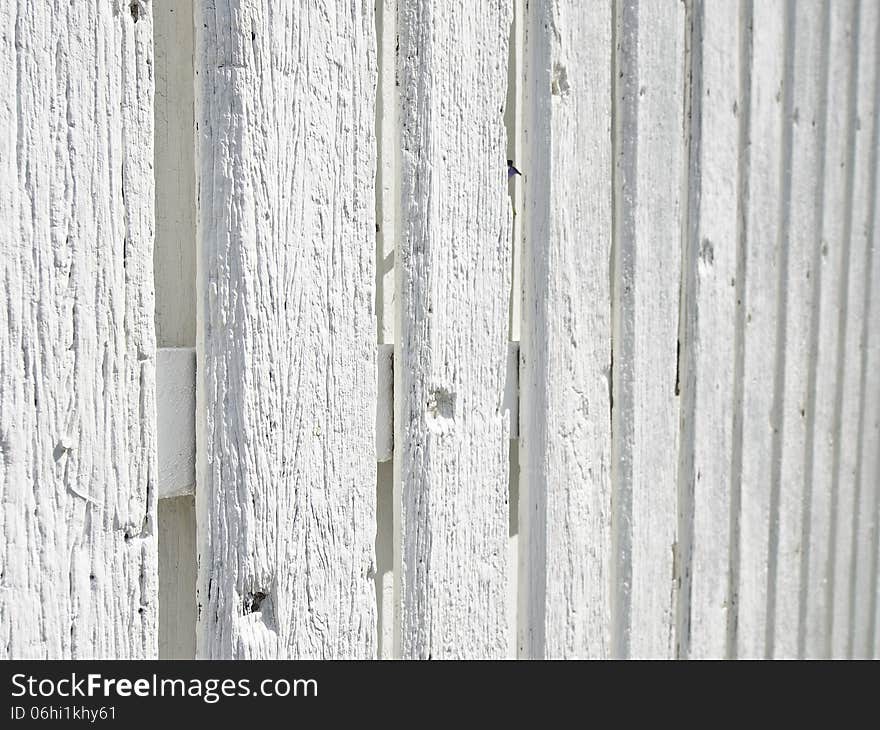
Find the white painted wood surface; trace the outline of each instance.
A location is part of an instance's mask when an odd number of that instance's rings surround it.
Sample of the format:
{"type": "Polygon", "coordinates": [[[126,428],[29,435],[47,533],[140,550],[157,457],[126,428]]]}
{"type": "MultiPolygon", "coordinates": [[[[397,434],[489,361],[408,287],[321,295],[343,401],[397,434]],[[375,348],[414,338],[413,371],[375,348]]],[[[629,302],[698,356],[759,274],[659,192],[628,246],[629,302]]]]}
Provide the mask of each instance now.
{"type": "Polygon", "coordinates": [[[620,657],[670,658],[675,656],[675,607],[674,558],[676,550],[679,416],[678,341],[683,216],[687,168],[684,118],[685,4],[657,0],[638,2],[628,0],[617,4],[616,110],[615,209],[616,219],[612,281],[613,354],[612,466],[613,542],[616,567],[613,579],[613,654],[620,657]]]}
{"type": "Polygon", "coordinates": [[[194,347],[180,348],[158,348],[157,353],[156,377],[157,403],[158,477],[157,482],[159,499],[193,494],[195,490],[195,414],[196,355],[194,347]]]}
{"type": "Polygon", "coordinates": [[[0,546],[0,639],[5,657],[443,658],[458,657],[880,657],[880,184],[880,6],[873,0],[601,0],[379,0],[297,7],[261,0],[233,6],[188,0],[137,0],[82,13],[25,2],[1,8],[0,77],[11,93],[0,109],[0,546]],[[505,183],[505,156],[524,173],[505,183]]]}
{"type": "Polygon", "coordinates": [[[524,657],[606,657],[611,652],[611,455],[610,451],[611,317],[610,267],[612,231],[611,66],[613,29],[612,2],[530,2],[526,31],[525,144],[524,279],[520,355],[520,655],[524,657]]]}
{"type": "Polygon", "coordinates": [[[811,394],[810,366],[812,354],[810,337],[816,276],[813,257],[818,249],[822,143],[820,117],[825,111],[821,105],[826,47],[824,0],[811,0],[798,7],[792,19],[793,3],[788,2],[786,26],[789,33],[786,49],[787,80],[783,82],[785,134],[790,135],[790,166],[783,160],[783,176],[789,168],[788,211],[782,210],[781,226],[782,246],[787,247],[787,262],[779,300],[785,314],[779,325],[784,337],[784,363],[776,364],[783,381],[779,384],[781,401],[778,450],[779,493],[774,605],[767,618],[773,622],[773,640],[765,648],[765,655],[781,658],[797,657],[802,650],[804,597],[803,592],[807,551],[805,542],[807,506],[810,498],[805,468],[808,410],[811,394]]]}
{"type": "Polygon", "coordinates": [[[679,381],[682,401],[679,479],[679,523],[676,577],[680,583],[677,610],[677,654],[684,658],[724,657],[728,652],[728,625],[732,576],[731,531],[739,469],[735,428],[737,327],[742,291],[740,248],[740,198],[744,160],[743,125],[748,113],[743,61],[745,6],[738,2],[708,0],[694,3],[690,25],[690,165],[687,236],[679,381]]]}
{"type": "Polygon", "coordinates": [[[195,349],[196,337],[195,140],[192,0],[153,0],[156,91],[154,107],[154,174],[156,189],[156,228],[154,248],[154,280],[156,296],[157,382],[158,476],[159,590],[159,658],[193,658],[195,654],[195,556],[196,524],[193,499],[173,499],[195,491],[195,349]]]}
{"type": "Polygon", "coordinates": [[[194,347],[196,335],[196,305],[195,184],[193,22],[193,0],[153,0],[155,65],[155,132],[156,224],[154,258],[154,274],[157,293],[155,315],[158,347],[194,347]]]}
{"type": "Polygon", "coordinates": [[[836,456],[840,422],[838,378],[841,372],[839,331],[842,323],[841,311],[844,294],[842,284],[842,262],[849,244],[844,234],[850,209],[851,190],[849,183],[853,93],[853,21],[856,3],[831,1],[829,9],[825,102],[826,114],[823,121],[824,157],[821,234],[815,269],[820,279],[813,334],[816,342],[814,404],[808,418],[808,446],[811,492],[809,535],[805,598],[806,603],[804,653],[807,657],[828,657],[832,655],[833,575],[831,568],[835,559],[832,546],[836,544],[836,456]]]}
{"type": "Polygon", "coordinates": [[[780,299],[788,246],[783,229],[788,185],[786,166],[790,166],[790,138],[785,120],[787,92],[786,57],[792,42],[784,0],[753,3],[748,48],[743,59],[750,73],[746,142],[749,148],[749,164],[743,171],[742,214],[744,221],[743,237],[740,243],[744,266],[742,352],[737,354],[742,363],[740,507],[739,511],[737,597],[731,651],[743,658],[763,658],[768,634],[768,610],[775,594],[775,583],[768,576],[776,560],[774,543],[778,541],[779,452],[782,434],[781,409],[783,352],[785,344],[779,333],[780,299]]]}
{"type": "Polygon", "coordinates": [[[375,0],[377,60],[376,135],[377,154],[375,186],[376,202],[376,284],[375,307],[379,348],[377,356],[378,388],[376,439],[378,461],[376,491],[377,527],[376,544],[377,654],[380,659],[394,658],[394,552],[393,449],[394,436],[393,411],[393,345],[395,333],[395,287],[394,250],[396,243],[400,207],[399,186],[399,116],[397,91],[398,51],[397,14],[398,0],[375,0]]]}
{"type": "MultiPolygon", "coordinates": [[[[520,650],[520,638],[518,613],[519,599],[519,476],[519,386],[519,343],[521,335],[523,284],[522,280],[523,234],[524,207],[523,203],[524,179],[521,174],[508,177],[508,193],[513,211],[511,235],[512,240],[509,318],[509,337],[511,344],[508,355],[508,374],[506,382],[505,408],[510,411],[510,431],[508,485],[508,551],[509,579],[507,585],[508,659],[516,659],[520,650]],[[511,400],[511,387],[517,388],[511,400]]],[[[513,0],[513,13],[508,44],[507,93],[504,108],[504,121],[507,134],[507,158],[520,166],[525,154],[524,137],[524,96],[525,86],[524,59],[526,52],[527,0],[513,0]]]]}
{"type": "Polygon", "coordinates": [[[250,658],[368,658],[376,654],[375,537],[375,406],[376,394],[374,296],[374,135],[375,59],[372,2],[331,2],[319,7],[257,2],[235,9],[208,2],[196,6],[196,86],[199,276],[198,480],[195,506],[199,521],[198,656],[250,658]]]}
{"type": "Polygon", "coordinates": [[[376,406],[376,462],[385,462],[391,460],[393,453],[394,440],[393,425],[393,371],[394,347],[390,344],[382,344],[377,347],[376,378],[377,383],[376,406]]]}
{"type": "MultiPolygon", "coordinates": [[[[865,269],[868,277],[866,292],[866,311],[864,330],[863,408],[859,473],[859,487],[860,491],[858,544],[854,559],[856,568],[854,631],[853,657],[858,658],[880,658],[880,556],[880,110],[875,106],[873,113],[873,141],[870,149],[873,156],[871,198],[873,204],[866,232],[868,238],[865,269]]],[[[880,65],[880,26],[875,38],[877,58],[875,68],[880,65]]],[[[875,73],[875,95],[880,103],[880,73],[875,73]]]]}
{"type": "Polygon", "coordinates": [[[395,252],[397,315],[395,354],[395,573],[398,611],[397,646],[401,657],[503,657],[507,650],[506,588],[507,584],[508,419],[501,409],[506,375],[510,265],[510,210],[507,196],[503,112],[511,5],[509,0],[475,3],[464,0],[400,0],[398,8],[400,131],[400,230],[395,252]]]}
{"type": "MultiPolygon", "coordinates": [[[[863,8],[862,26],[866,34],[860,42],[860,58],[874,83],[873,89],[861,78],[858,110],[859,130],[857,140],[861,142],[863,153],[856,151],[857,177],[857,199],[865,195],[864,220],[854,220],[853,237],[863,239],[859,244],[864,250],[862,321],[859,342],[861,358],[858,406],[859,410],[856,435],[859,440],[855,458],[854,485],[857,497],[854,504],[851,602],[850,655],[855,658],[870,658],[874,652],[871,639],[872,624],[871,610],[877,587],[874,581],[877,571],[875,540],[877,532],[877,499],[880,482],[874,460],[880,447],[876,432],[878,397],[880,390],[880,364],[872,357],[873,341],[880,337],[880,322],[873,311],[876,299],[880,294],[880,281],[875,266],[876,254],[878,177],[878,154],[880,150],[880,115],[876,109],[880,99],[880,74],[876,71],[880,63],[880,16],[875,5],[863,8]],[[868,34],[873,23],[874,36],[868,34]]],[[[858,276],[862,265],[854,250],[851,254],[851,265],[858,276]]]]}
{"type": "Polygon", "coordinates": [[[871,503],[861,500],[862,483],[859,475],[860,455],[863,439],[864,376],[866,296],[868,285],[867,254],[875,202],[873,190],[877,143],[874,133],[874,116],[876,107],[878,20],[880,8],[876,2],[859,3],[854,29],[853,57],[854,71],[850,160],[852,203],[846,228],[843,293],[846,298],[839,333],[843,336],[838,377],[844,379],[841,390],[836,531],[833,596],[832,652],[835,657],[852,657],[855,651],[857,580],[859,538],[865,539],[864,524],[869,519],[871,503]]]}
{"type": "Polygon", "coordinates": [[[146,658],[157,654],[155,360],[152,283],[153,194],[152,165],[152,22],[149,4],[138,2],[120,7],[101,2],[85,13],[77,6],[6,2],[0,5],[0,76],[5,96],[0,108],[0,316],[0,634],[0,655],[6,658],[146,658]]]}

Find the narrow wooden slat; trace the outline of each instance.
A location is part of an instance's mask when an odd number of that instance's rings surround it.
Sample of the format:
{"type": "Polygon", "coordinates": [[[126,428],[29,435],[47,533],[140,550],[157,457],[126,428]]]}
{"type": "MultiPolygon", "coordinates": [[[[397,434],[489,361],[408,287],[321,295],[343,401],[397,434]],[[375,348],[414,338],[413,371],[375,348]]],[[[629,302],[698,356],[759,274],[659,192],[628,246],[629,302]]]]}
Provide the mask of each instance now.
{"type": "MultiPolygon", "coordinates": [[[[521,336],[523,289],[523,266],[524,176],[514,175],[508,178],[508,196],[513,209],[510,300],[509,313],[509,336],[510,344],[504,408],[510,411],[509,478],[509,502],[508,557],[510,569],[507,590],[508,644],[508,658],[515,659],[519,653],[519,554],[519,420],[518,401],[519,343],[521,336]]],[[[512,0],[513,12],[508,48],[508,76],[504,119],[507,132],[507,158],[521,167],[524,156],[524,118],[525,78],[524,65],[526,48],[527,0],[512,0]]]]}
{"type": "Polygon", "coordinates": [[[195,562],[196,524],[193,498],[167,499],[195,493],[196,242],[195,229],[196,204],[195,173],[193,34],[193,0],[154,0],[155,105],[154,177],[156,181],[156,227],[154,251],[154,279],[156,295],[157,377],[158,477],[159,592],[159,658],[193,658],[195,654],[195,562]]]}
{"type": "Polygon", "coordinates": [[[786,213],[788,177],[785,167],[790,165],[790,135],[784,118],[787,87],[784,65],[793,39],[786,25],[785,0],[765,0],[753,4],[750,63],[751,73],[748,127],[749,161],[745,181],[743,254],[745,265],[741,435],[741,495],[738,538],[739,552],[737,595],[736,656],[751,658],[764,657],[768,631],[767,612],[776,588],[769,576],[775,555],[778,513],[779,451],[781,444],[781,371],[784,342],[779,340],[780,298],[784,290],[787,249],[782,222],[786,213]]]}
{"type": "Polygon", "coordinates": [[[400,152],[399,135],[399,110],[397,102],[397,47],[398,43],[397,22],[398,0],[375,0],[375,10],[377,57],[376,138],[377,145],[376,176],[376,303],[377,339],[380,344],[392,344],[394,340],[394,246],[398,234],[399,194],[398,158],[400,152]]]}
{"type": "Polygon", "coordinates": [[[834,620],[832,630],[833,654],[838,657],[852,657],[855,649],[857,604],[856,596],[859,544],[867,539],[872,499],[863,501],[860,468],[866,394],[864,390],[866,297],[870,272],[866,265],[875,199],[873,189],[877,142],[874,133],[874,119],[876,107],[878,4],[869,0],[860,3],[853,42],[856,72],[852,150],[852,203],[848,224],[847,259],[844,263],[846,297],[844,350],[840,355],[840,376],[843,380],[839,441],[840,459],[838,468],[837,537],[834,574],[834,620]]]}
{"type": "Polygon", "coordinates": [[[611,563],[611,315],[610,272],[612,230],[611,71],[613,22],[612,2],[565,2],[529,2],[527,29],[525,143],[531,154],[521,162],[525,171],[525,239],[520,381],[520,653],[526,657],[604,657],[610,653],[611,563]]]}
{"type": "Polygon", "coordinates": [[[5,96],[0,108],[0,399],[0,655],[4,658],[153,658],[157,654],[155,356],[153,316],[152,21],[149,3],[138,2],[121,12],[111,3],[95,3],[87,12],[72,4],[0,3],[0,76],[5,96]]]}
{"type": "Polygon", "coordinates": [[[375,0],[377,63],[376,135],[377,147],[376,191],[376,316],[379,347],[377,365],[379,375],[377,413],[377,537],[376,541],[377,655],[384,659],[394,658],[394,637],[393,464],[393,349],[395,321],[394,250],[398,231],[399,191],[398,159],[400,148],[397,94],[397,20],[398,0],[375,0]]]}
{"type": "Polygon", "coordinates": [[[194,496],[188,495],[159,500],[158,506],[159,584],[159,659],[194,659],[196,648],[196,528],[194,496]]]}
{"type": "MultiPolygon", "coordinates": [[[[860,49],[861,58],[867,63],[872,49],[874,54],[873,76],[874,80],[873,103],[866,112],[871,124],[859,114],[860,124],[871,136],[868,148],[865,174],[869,175],[868,203],[870,207],[862,230],[856,229],[856,234],[865,236],[865,298],[861,342],[863,361],[861,368],[860,423],[860,439],[856,477],[859,499],[855,506],[855,529],[856,545],[853,558],[855,571],[853,591],[853,657],[870,658],[875,655],[872,637],[878,575],[877,541],[880,530],[880,471],[880,357],[880,246],[880,135],[880,74],[876,70],[880,64],[880,14],[871,6],[862,22],[867,29],[872,21],[878,23],[874,37],[868,36],[860,49]]],[[[853,258],[853,265],[858,269],[860,263],[853,258]]]]}
{"type": "MultiPolygon", "coordinates": [[[[864,399],[865,409],[861,458],[861,486],[865,507],[862,514],[866,536],[860,540],[856,561],[857,568],[856,603],[857,601],[855,656],[880,658],[880,108],[875,108],[874,125],[874,207],[869,241],[867,267],[870,285],[866,328],[867,332],[864,399]],[[862,636],[864,640],[863,655],[859,648],[862,636]]],[[[876,94],[880,104],[880,74],[877,74],[876,94]]],[[[876,50],[880,59],[880,42],[876,50]]]]}
{"type": "Polygon", "coordinates": [[[686,155],[684,113],[685,5],[661,1],[617,3],[616,148],[616,231],[613,281],[613,431],[612,468],[615,556],[614,655],[671,659],[675,655],[675,595],[674,556],[676,551],[679,406],[677,375],[682,216],[685,205],[686,155]]]}
{"type": "Polygon", "coordinates": [[[501,410],[506,375],[510,268],[510,212],[507,196],[503,110],[506,86],[507,44],[512,12],[509,0],[475,3],[465,0],[400,0],[398,17],[401,148],[401,215],[395,262],[398,327],[395,348],[395,575],[398,594],[398,654],[403,657],[504,657],[508,644],[506,615],[508,514],[508,416],[501,410]]]}
{"type": "Polygon", "coordinates": [[[684,291],[680,381],[682,404],[679,479],[679,530],[676,575],[680,583],[677,611],[678,654],[682,657],[723,657],[727,652],[731,589],[731,525],[735,526],[735,488],[739,478],[734,430],[737,330],[737,313],[743,290],[739,250],[741,185],[746,164],[743,127],[748,118],[747,75],[743,47],[747,45],[749,20],[745,5],[724,0],[705,0],[694,3],[691,24],[691,139],[687,247],[683,273],[684,291]]]}
{"type": "Polygon", "coordinates": [[[196,6],[196,91],[199,267],[198,456],[196,506],[199,525],[199,656],[220,658],[371,657],[376,653],[375,536],[375,400],[376,396],[374,296],[375,45],[372,3],[332,1],[317,7],[263,1],[242,6],[208,2],[196,6]]]}
{"type": "Polygon", "coordinates": [[[811,492],[808,557],[804,594],[807,602],[804,623],[804,654],[808,657],[826,657],[832,654],[831,631],[833,589],[834,582],[831,566],[834,562],[836,482],[834,475],[838,437],[840,395],[837,382],[840,371],[838,331],[845,322],[840,318],[843,299],[842,265],[848,244],[845,235],[850,195],[850,141],[853,65],[852,39],[855,3],[831,1],[829,5],[826,106],[822,132],[825,146],[821,233],[814,270],[820,278],[816,314],[812,331],[815,344],[815,400],[808,413],[808,434],[807,451],[810,456],[811,492]]]}
{"type": "Polygon", "coordinates": [[[156,334],[158,347],[194,347],[196,338],[196,299],[194,285],[196,279],[195,204],[193,25],[193,0],[153,0],[155,63],[155,132],[156,222],[154,259],[156,293],[156,334]]]}
{"type": "MultiPolygon", "coordinates": [[[[807,404],[810,398],[810,369],[811,355],[810,328],[814,310],[813,293],[816,276],[813,259],[819,237],[819,196],[821,192],[821,158],[823,143],[819,133],[825,57],[825,0],[810,0],[806,3],[787,0],[786,27],[790,35],[787,47],[786,77],[783,82],[784,120],[790,140],[790,180],[781,222],[782,246],[786,248],[785,282],[780,291],[780,326],[784,341],[784,361],[776,365],[783,380],[776,394],[781,400],[778,413],[780,433],[775,435],[778,452],[778,508],[771,518],[778,521],[773,583],[774,601],[766,619],[773,624],[772,639],[765,653],[778,658],[797,658],[800,648],[802,606],[801,581],[805,554],[805,509],[810,497],[805,466],[807,423],[807,404]]],[[[783,175],[787,175],[788,164],[783,160],[783,175]]]]}

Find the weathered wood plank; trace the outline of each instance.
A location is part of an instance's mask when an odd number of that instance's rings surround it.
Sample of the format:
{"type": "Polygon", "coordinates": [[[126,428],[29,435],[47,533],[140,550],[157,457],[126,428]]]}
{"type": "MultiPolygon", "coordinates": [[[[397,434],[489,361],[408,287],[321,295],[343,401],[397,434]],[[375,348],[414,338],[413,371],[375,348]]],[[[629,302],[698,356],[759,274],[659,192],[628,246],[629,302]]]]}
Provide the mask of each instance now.
{"type": "Polygon", "coordinates": [[[836,467],[838,456],[841,392],[838,385],[840,346],[839,331],[845,321],[842,317],[844,295],[842,267],[848,244],[846,230],[851,194],[851,128],[853,120],[853,29],[855,2],[833,0],[829,5],[827,79],[822,136],[825,146],[824,153],[821,236],[813,270],[819,277],[815,316],[812,328],[815,357],[814,402],[808,405],[808,475],[811,480],[808,547],[809,557],[805,580],[804,656],[815,658],[832,656],[832,617],[836,531],[836,467]]]}
{"type": "MultiPolygon", "coordinates": [[[[861,117],[864,102],[860,102],[859,120],[863,129],[870,128],[871,141],[868,146],[868,168],[863,172],[869,176],[868,202],[870,206],[863,230],[857,228],[857,234],[865,236],[865,293],[864,316],[861,336],[864,360],[861,367],[860,434],[856,480],[859,498],[855,505],[856,512],[855,531],[856,544],[853,560],[855,570],[853,600],[853,657],[868,658],[875,656],[872,635],[872,626],[878,579],[877,542],[880,525],[880,470],[880,347],[880,237],[880,125],[880,72],[880,25],[874,36],[868,39],[868,47],[860,46],[860,55],[867,63],[872,49],[874,54],[873,76],[874,80],[873,103],[867,112],[871,123],[861,117]]],[[[880,16],[874,7],[867,9],[874,22],[880,24],[880,16]]],[[[872,19],[864,16],[862,22],[868,28],[872,19]]],[[[861,263],[852,258],[857,271],[861,263]]]]}
{"type": "Polygon", "coordinates": [[[527,29],[525,146],[531,153],[521,162],[525,175],[525,210],[524,287],[520,357],[520,595],[521,655],[528,657],[606,657],[611,651],[611,436],[610,432],[612,179],[611,120],[613,36],[612,2],[566,2],[529,2],[527,29]]]}
{"type": "Polygon", "coordinates": [[[199,657],[372,657],[376,652],[376,597],[374,588],[376,337],[374,314],[374,105],[376,68],[372,2],[330,2],[317,6],[285,5],[265,1],[233,6],[211,2],[196,4],[196,86],[199,276],[199,462],[196,500],[199,529],[199,657]]]}
{"type": "Polygon", "coordinates": [[[395,345],[395,572],[398,608],[398,654],[403,657],[504,657],[508,647],[505,595],[507,588],[508,417],[501,409],[506,374],[510,269],[510,210],[507,197],[503,111],[511,4],[509,0],[475,3],[465,0],[400,0],[398,20],[401,145],[401,215],[395,262],[398,327],[395,345]]]}
{"type": "Polygon", "coordinates": [[[749,658],[764,657],[768,631],[767,611],[776,589],[770,574],[775,555],[778,511],[782,375],[778,368],[784,361],[784,343],[780,336],[780,296],[785,284],[784,274],[787,249],[783,224],[787,203],[787,167],[790,163],[790,138],[784,117],[787,88],[786,57],[793,43],[785,18],[786,0],[766,0],[753,4],[749,65],[751,70],[747,142],[750,150],[743,204],[745,223],[743,240],[745,273],[743,306],[745,310],[742,334],[742,372],[741,459],[736,628],[736,656],[749,658]]]}
{"type": "Polygon", "coordinates": [[[768,623],[772,622],[772,636],[765,653],[778,658],[798,657],[802,604],[802,573],[806,551],[804,541],[804,518],[809,497],[805,468],[807,421],[807,404],[810,398],[810,328],[813,314],[814,256],[818,239],[822,140],[819,134],[823,82],[822,69],[825,62],[824,0],[811,0],[797,3],[787,0],[786,30],[791,35],[787,44],[786,77],[783,83],[784,123],[790,136],[790,165],[783,159],[783,175],[790,175],[780,225],[786,259],[783,284],[780,289],[780,331],[784,339],[784,361],[777,364],[777,373],[783,379],[775,396],[781,398],[776,448],[778,452],[778,509],[773,517],[778,523],[774,575],[770,579],[774,593],[773,607],[768,607],[768,623]]]}
{"type": "Polygon", "coordinates": [[[675,657],[675,588],[673,563],[676,546],[679,409],[677,373],[682,221],[687,170],[684,115],[685,5],[660,1],[643,2],[624,1],[617,5],[616,144],[616,230],[613,279],[613,348],[612,471],[616,573],[613,605],[614,655],[621,656],[668,658],[675,657]]]}
{"type": "Polygon", "coordinates": [[[747,148],[744,142],[748,111],[748,66],[745,52],[749,46],[749,5],[725,0],[706,0],[694,3],[691,24],[691,138],[687,249],[683,264],[684,292],[680,381],[682,404],[679,479],[679,531],[676,572],[680,584],[677,617],[678,656],[695,658],[722,657],[728,652],[728,623],[732,590],[732,530],[736,530],[735,490],[739,479],[738,444],[735,434],[738,329],[743,289],[743,261],[740,255],[742,178],[747,167],[747,148]]]}
{"type": "Polygon", "coordinates": [[[138,2],[119,6],[99,2],[86,13],[76,5],[36,2],[0,4],[0,77],[5,95],[0,111],[0,371],[0,655],[6,658],[145,658],[157,654],[155,363],[152,269],[153,212],[152,143],[152,21],[149,4],[138,2]]]}
{"type": "Polygon", "coordinates": [[[874,135],[874,119],[876,102],[878,3],[870,1],[860,3],[855,24],[854,53],[855,72],[851,151],[852,197],[851,210],[847,224],[848,250],[844,264],[844,289],[846,300],[841,326],[844,331],[843,351],[839,353],[840,375],[843,379],[839,442],[837,517],[834,576],[834,593],[832,637],[833,653],[835,657],[853,657],[855,646],[856,595],[859,542],[867,537],[866,527],[870,518],[869,501],[863,502],[860,470],[864,415],[865,323],[869,270],[866,266],[874,202],[873,188],[877,141],[874,135]]]}
{"type": "MultiPolygon", "coordinates": [[[[861,486],[863,498],[867,503],[862,514],[867,535],[860,539],[856,560],[857,568],[856,602],[859,607],[856,616],[856,639],[854,655],[880,658],[880,109],[875,108],[874,123],[874,206],[868,250],[867,268],[870,282],[868,307],[864,399],[865,409],[861,458],[861,486]],[[864,637],[863,653],[858,649],[864,637]]],[[[880,102],[880,74],[877,74],[876,95],[880,102]]],[[[880,60],[880,42],[876,50],[880,60]]]]}

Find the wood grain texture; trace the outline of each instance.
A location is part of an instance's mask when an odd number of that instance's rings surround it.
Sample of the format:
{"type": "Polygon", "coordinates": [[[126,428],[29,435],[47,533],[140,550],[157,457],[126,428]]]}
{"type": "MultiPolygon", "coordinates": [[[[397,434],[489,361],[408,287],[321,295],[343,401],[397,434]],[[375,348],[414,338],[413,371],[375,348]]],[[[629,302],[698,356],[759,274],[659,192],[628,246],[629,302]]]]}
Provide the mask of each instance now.
{"type": "Polygon", "coordinates": [[[684,658],[722,657],[727,655],[732,573],[732,531],[736,506],[734,497],[739,478],[735,429],[737,325],[742,297],[742,263],[740,255],[742,177],[745,169],[743,130],[748,95],[747,74],[743,50],[748,40],[747,6],[725,0],[706,0],[694,3],[690,25],[691,39],[690,163],[687,246],[683,268],[684,285],[680,377],[682,399],[679,474],[679,523],[676,574],[680,584],[677,611],[677,654],[684,658]]]}
{"type": "Polygon", "coordinates": [[[395,340],[395,538],[398,652],[399,657],[504,657],[508,644],[505,602],[507,586],[508,417],[502,409],[507,359],[511,213],[507,196],[503,112],[507,78],[507,42],[512,13],[509,0],[475,3],[464,0],[401,0],[398,7],[398,71],[401,133],[400,226],[395,261],[397,317],[395,340]]]}
{"type": "Polygon", "coordinates": [[[526,657],[606,657],[611,652],[611,377],[612,109],[613,14],[611,1],[595,3],[563,2],[530,2],[526,29],[525,148],[525,234],[520,362],[520,655],[526,657]]]}
{"type": "Polygon", "coordinates": [[[814,401],[808,414],[808,466],[811,484],[808,543],[809,556],[805,579],[804,655],[813,659],[832,655],[831,633],[834,577],[831,567],[835,563],[836,525],[836,472],[841,396],[838,387],[840,343],[838,333],[845,320],[841,318],[844,296],[842,268],[849,241],[846,230],[851,194],[851,130],[853,119],[853,29],[855,2],[833,2],[829,2],[827,81],[822,136],[824,140],[824,169],[821,206],[822,213],[821,234],[814,269],[819,280],[812,334],[815,344],[815,370],[814,401]]]}
{"type": "Polygon", "coordinates": [[[676,549],[679,404],[677,375],[681,244],[687,166],[684,121],[685,5],[660,1],[618,3],[616,22],[617,46],[615,160],[616,229],[613,274],[613,401],[612,418],[613,547],[617,566],[614,581],[614,655],[671,659],[675,654],[675,595],[674,557],[676,549]]]}
{"type": "Polygon", "coordinates": [[[860,470],[864,415],[865,320],[869,270],[866,266],[874,202],[873,184],[876,161],[876,140],[874,136],[874,118],[876,107],[878,4],[869,0],[859,4],[857,19],[854,25],[854,48],[855,78],[853,86],[851,149],[852,201],[845,233],[847,237],[844,270],[845,308],[842,313],[843,350],[839,354],[839,376],[842,380],[837,483],[837,540],[835,548],[832,650],[835,657],[852,657],[855,649],[857,565],[860,538],[866,539],[865,525],[870,515],[869,503],[861,500],[862,486],[860,470]]]}
{"type": "Polygon", "coordinates": [[[804,566],[807,505],[810,497],[805,466],[808,404],[811,397],[810,371],[811,353],[810,330],[814,309],[814,256],[819,238],[819,197],[821,193],[822,140],[820,134],[821,100],[824,92],[822,70],[825,63],[824,0],[813,0],[802,4],[787,0],[786,25],[789,34],[784,85],[784,120],[790,140],[790,165],[783,160],[783,175],[788,175],[788,191],[783,203],[789,206],[779,221],[786,257],[784,285],[780,287],[780,313],[779,330],[784,338],[784,361],[777,363],[779,386],[777,452],[779,475],[776,543],[773,606],[768,608],[768,623],[772,623],[772,635],[764,654],[778,658],[797,658],[801,649],[803,606],[802,583],[804,566]]]}
{"type": "Polygon", "coordinates": [[[6,96],[0,106],[0,306],[0,631],[0,654],[5,658],[152,658],[157,654],[155,364],[152,271],[153,207],[152,154],[152,22],[149,3],[96,3],[86,11],[74,5],[20,1],[0,4],[0,79],[6,96]]]}
{"type": "Polygon", "coordinates": [[[780,301],[785,284],[785,260],[788,249],[784,228],[789,186],[786,167],[790,165],[790,136],[784,113],[789,81],[786,77],[786,56],[792,41],[786,22],[786,0],[770,0],[753,3],[750,49],[747,59],[750,69],[749,102],[746,134],[750,155],[743,196],[744,224],[742,246],[744,269],[742,349],[741,458],[736,624],[735,629],[735,655],[746,658],[764,657],[768,631],[767,611],[776,589],[770,572],[776,557],[771,538],[777,534],[779,479],[779,449],[781,442],[781,375],[777,368],[783,361],[785,344],[779,331],[780,301]]]}
{"type": "Polygon", "coordinates": [[[196,10],[196,88],[199,274],[199,354],[197,510],[199,522],[199,656],[225,658],[368,658],[376,654],[376,597],[374,588],[376,339],[374,315],[374,113],[376,65],[372,2],[340,2],[301,6],[254,0],[238,4],[198,3],[196,10]]]}

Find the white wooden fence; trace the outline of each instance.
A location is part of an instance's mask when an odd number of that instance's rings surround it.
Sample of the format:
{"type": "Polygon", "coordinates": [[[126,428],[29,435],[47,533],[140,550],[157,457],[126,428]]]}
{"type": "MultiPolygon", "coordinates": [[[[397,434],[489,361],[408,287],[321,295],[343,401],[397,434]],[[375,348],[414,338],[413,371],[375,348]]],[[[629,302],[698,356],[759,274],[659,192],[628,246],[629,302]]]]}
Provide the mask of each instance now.
{"type": "Polygon", "coordinates": [[[880,657],[880,290],[878,150],[880,146],[880,2],[873,0],[380,0],[285,2],[278,0],[103,0],[87,3],[0,2],[0,243],[2,251],[0,326],[0,648],[6,657],[438,658],[461,657],[880,657]],[[504,183],[507,157],[524,173],[504,183]]]}

